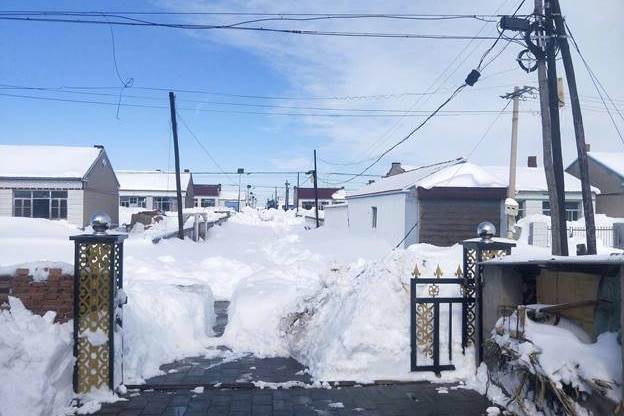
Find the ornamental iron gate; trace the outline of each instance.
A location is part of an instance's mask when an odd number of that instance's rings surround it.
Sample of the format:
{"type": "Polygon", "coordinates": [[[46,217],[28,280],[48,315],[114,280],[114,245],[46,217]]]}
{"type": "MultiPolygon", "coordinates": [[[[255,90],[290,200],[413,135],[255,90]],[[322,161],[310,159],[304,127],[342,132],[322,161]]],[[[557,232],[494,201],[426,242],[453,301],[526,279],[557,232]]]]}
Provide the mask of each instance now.
{"type": "Polygon", "coordinates": [[[460,316],[462,354],[468,346],[476,345],[477,363],[481,363],[482,351],[481,345],[482,333],[481,323],[482,297],[481,262],[508,255],[516,244],[505,241],[481,238],[463,241],[463,271],[459,265],[454,278],[442,278],[443,272],[437,267],[433,278],[421,278],[418,266],[414,269],[410,283],[411,306],[410,310],[411,326],[411,371],[433,371],[439,375],[441,371],[454,370],[456,366],[452,365],[454,315],[460,316]],[[443,291],[452,296],[440,296],[442,287],[443,291]],[[452,284],[458,289],[453,291],[452,284]],[[455,304],[462,307],[454,308],[455,304]]]}
{"type": "MultiPolygon", "coordinates": [[[[440,288],[449,285],[462,285],[464,281],[459,265],[455,274],[456,278],[441,278],[443,274],[438,264],[433,278],[420,278],[420,272],[416,266],[412,274],[414,278],[410,280],[411,310],[411,325],[412,329],[411,344],[411,371],[433,371],[439,375],[441,371],[452,370],[456,367],[452,364],[453,330],[453,304],[465,304],[465,298],[461,296],[450,297],[446,296],[440,296],[440,288]],[[448,313],[448,335],[445,339],[441,339],[441,326],[443,315],[448,313]],[[442,350],[445,345],[449,360],[444,359],[445,363],[441,363],[442,350]],[[420,289],[425,287],[426,284],[426,293],[430,296],[418,296],[420,289]]],[[[455,311],[463,311],[463,307],[455,311]]]]}
{"type": "Polygon", "coordinates": [[[74,283],[74,356],[76,360],[74,367],[73,385],[75,393],[85,393],[95,389],[107,388],[114,391],[121,383],[122,373],[121,327],[122,323],[122,306],[125,302],[122,289],[123,285],[123,240],[128,236],[122,235],[109,235],[104,231],[109,227],[105,217],[94,217],[92,223],[95,233],[69,237],[75,244],[74,283]]]}

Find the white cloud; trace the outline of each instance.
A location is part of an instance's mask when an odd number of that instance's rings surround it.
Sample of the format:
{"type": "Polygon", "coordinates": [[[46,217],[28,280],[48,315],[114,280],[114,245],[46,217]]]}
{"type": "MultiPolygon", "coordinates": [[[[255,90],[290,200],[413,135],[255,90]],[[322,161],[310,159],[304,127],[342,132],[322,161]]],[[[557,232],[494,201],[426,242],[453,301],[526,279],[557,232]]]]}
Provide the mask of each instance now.
{"type": "MultiPolygon", "coordinates": [[[[239,48],[259,57],[289,82],[290,90],[275,93],[331,97],[356,96],[428,91],[433,86],[446,94],[394,97],[390,99],[356,99],[283,102],[292,105],[336,108],[432,110],[446,98],[449,91],[460,84],[492,41],[459,41],[325,37],[238,31],[209,31],[198,34],[205,40],[239,48]]],[[[475,146],[504,104],[498,96],[512,90],[514,85],[536,84],[536,73],[525,75],[514,62],[520,46],[513,44],[483,74],[483,79],[472,88],[468,88],[444,110],[490,110],[492,114],[436,117],[410,140],[392,152],[386,160],[406,161],[412,164],[426,163],[474,153],[473,161],[507,164],[511,115],[503,114],[475,152],[475,146]]],[[[335,13],[369,13],[378,12],[475,14],[512,13],[518,2],[509,0],[472,2],[455,1],[433,2],[396,1],[382,5],[373,1],[347,2],[323,1],[305,2],[241,1],[206,2],[166,1],[166,5],[172,9],[195,10],[227,10],[280,13],[328,12],[335,13]]],[[[362,112],[366,117],[340,118],[300,117],[299,129],[326,140],[316,144],[328,159],[347,161],[370,158],[398,141],[422,121],[422,117],[381,118],[362,112]]],[[[562,5],[575,34],[592,65],[614,97],[624,97],[623,84],[616,78],[624,58],[622,48],[612,47],[605,37],[622,40],[624,33],[618,21],[623,7],[619,0],[602,1],[600,6],[611,13],[598,13],[590,2],[566,2],[562,5]],[[602,32],[595,31],[598,24],[602,32]]],[[[444,22],[399,21],[354,19],[310,22],[268,22],[261,25],[275,27],[370,32],[399,32],[474,35],[484,26],[483,22],[459,20],[444,22]]],[[[586,111],[584,115],[588,140],[594,149],[623,150],[604,112],[586,111]]],[[[520,161],[529,155],[541,154],[541,137],[540,118],[523,112],[520,117],[520,161]]],[[[569,161],[576,156],[569,107],[562,110],[565,158],[569,161]]],[[[302,166],[308,150],[300,144],[272,163],[295,168],[302,166]]],[[[575,60],[581,94],[596,96],[581,64],[575,60]]],[[[540,107],[535,100],[521,103],[521,110],[536,110],[540,107]]],[[[490,23],[480,34],[485,35],[496,34],[495,25],[490,23]]],[[[529,13],[532,7],[526,3],[521,12],[529,13]]],[[[201,17],[203,21],[214,22],[214,17],[201,17]]]]}

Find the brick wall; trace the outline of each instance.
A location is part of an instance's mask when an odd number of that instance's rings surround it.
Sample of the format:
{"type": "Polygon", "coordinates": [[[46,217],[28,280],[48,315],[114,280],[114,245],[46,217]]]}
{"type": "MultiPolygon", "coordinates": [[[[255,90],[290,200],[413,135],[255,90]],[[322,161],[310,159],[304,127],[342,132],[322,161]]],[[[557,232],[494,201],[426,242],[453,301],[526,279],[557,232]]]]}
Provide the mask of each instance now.
{"type": "Polygon", "coordinates": [[[49,268],[47,281],[34,281],[30,273],[29,269],[17,269],[15,275],[0,276],[0,309],[8,309],[8,296],[16,297],[20,299],[26,308],[36,314],[42,315],[49,311],[55,311],[57,315],[55,321],[58,322],[65,322],[73,318],[73,275],[63,275],[61,268],[49,268]]]}

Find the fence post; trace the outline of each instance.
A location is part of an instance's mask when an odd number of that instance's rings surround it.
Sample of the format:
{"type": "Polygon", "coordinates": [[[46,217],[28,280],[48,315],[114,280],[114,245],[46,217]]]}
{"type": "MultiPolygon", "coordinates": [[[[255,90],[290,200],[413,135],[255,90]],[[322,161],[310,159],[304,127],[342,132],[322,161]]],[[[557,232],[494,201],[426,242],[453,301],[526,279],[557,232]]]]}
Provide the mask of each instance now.
{"type": "Polygon", "coordinates": [[[624,223],[614,223],[613,226],[613,247],[620,249],[624,249],[624,223]]]}
{"type": "Polygon", "coordinates": [[[112,221],[107,214],[99,213],[93,215],[91,222],[94,233],[69,237],[75,244],[74,277],[74,356],[76,360],[74,365],[73,388],[76,393],[86,393],[94,389],[108,389],[113,390],[122,383],[122,306],[126,301],[123,292],[123,240],[128,236],[105,233],[112,221]]]}
{"type": "Polygon", "coordinates": [[[529,224],[529,234],[528,243],[535,246],[542,247],[549,247],[549,237],[548,224],[541,222],[533,222],[529,224]]]}

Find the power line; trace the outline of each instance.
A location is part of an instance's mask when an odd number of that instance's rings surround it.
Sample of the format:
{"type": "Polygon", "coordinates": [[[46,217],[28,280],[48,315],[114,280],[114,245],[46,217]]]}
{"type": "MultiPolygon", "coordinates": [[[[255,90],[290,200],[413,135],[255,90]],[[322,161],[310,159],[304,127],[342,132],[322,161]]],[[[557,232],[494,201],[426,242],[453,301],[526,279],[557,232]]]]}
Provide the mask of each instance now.
{"type": "Polygon", "coordinates": [[[177,117],[179,118],[183,125],[187,130],[200,147],[220,171],[221,172],[226,175],[227,179],[231,181],[232,183],[236,185],[236,181],[231,177],[224,171],[216,160],[211,154],[208,150],[193,132],[185,121],[183,117],[177,112],[176,113],[177,117]]]}
{"type": "Polygon", "coordinates": [[[579,46],[574,37],[567,23],[564,23],[567,31],[577,52],[590,76],[590,78],[600,98],[619,137],[621,142],[624,144],[624,138],[621,133],[615,120],[605,101],[601,91],[601,87],[613,106],[619,115],[624,119],[621,113],[596,75],[591,68],[581,52],[579,46]]]}
{"type": "MultiPolygon", "coordinates": [[[[406,116],[405,114],[339,114],[341,113],[332,114],[277,112],[245,111],[198,108],[178,108],[177,111],[204,112],[234,114],[264,115],[279,116],[323,117],[363,118],[378,117],[402,117],[406,116]]],[[[68,102],[73,103],[117,106],[118,103],[111,102],[69,99],[15,94],[0,93],[0,96],[48,101],[68,102]]],[[[451,110],[447,111],[441,111],[438,116],[450,117],[468,115],[485,115],[495,113],[497,110],[451,110]]],[[[120,103],[121,106],[129,107],[159,109],[166,109],[166,106],[124,103],[120,103]]],[[[423,110],[417,113],[409,114],[407,116],[412,117],[424,117],[428,112],[423,110]]],[[[526,110],[525,113],[534,113],[535,111],[526,110]]]]}
{"type": "MultiPolygon", "coordinates": [[[[424,34],[380,32],[350,32],[292,29],[283,29],[263,27],[238,26],[246,22],[240,22],[227,25],[214,25],[154,22],[117,15],[112,14],[108,15],[99,13],[99,16],[121,19],[121,21],[108,21],[89,19],[74,19],[58,17],[20,17],[15,15],[5,16],[0,16],[0,20],[35,22],[62,23],[81,24],[105,24],[125,26],[144,27],[157,27],[190,30],[229,30],[252,31],[301,35],[347,37],[392,38],[414,39],[447,40],[495,39],[496,38],[483,36],[477,37],[465,35],[431,34],[424,34]]],[[[91,17],[99,17],[95,15],[83,15],[91,17]]]]}

